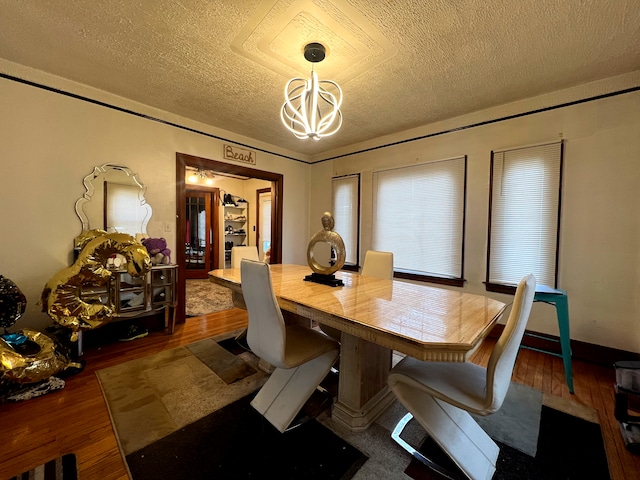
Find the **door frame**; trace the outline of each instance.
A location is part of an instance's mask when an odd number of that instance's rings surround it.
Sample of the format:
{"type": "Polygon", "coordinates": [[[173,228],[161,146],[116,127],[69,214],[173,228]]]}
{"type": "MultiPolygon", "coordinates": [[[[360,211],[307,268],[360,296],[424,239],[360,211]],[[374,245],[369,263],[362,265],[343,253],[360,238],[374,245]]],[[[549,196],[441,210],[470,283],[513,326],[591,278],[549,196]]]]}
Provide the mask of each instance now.
{"type": "Polygon", "coordinates": [[[216,172],[225,173],[270,181],[272,194],[272,239],[271,264],[281,263],[282,254],[283,183],[284,175],[255,169],[244,166],[227,163],[187,154],[176,152],[176,253],[175,258],[178,265],[178,277],[176,287],[177,298],[176,313],[176,323],[185,322],[186,276],[185,236],[186,222],[185,216],[186,210],[186,197],[185,170],[187,166],[209,170],[216,172]]]}

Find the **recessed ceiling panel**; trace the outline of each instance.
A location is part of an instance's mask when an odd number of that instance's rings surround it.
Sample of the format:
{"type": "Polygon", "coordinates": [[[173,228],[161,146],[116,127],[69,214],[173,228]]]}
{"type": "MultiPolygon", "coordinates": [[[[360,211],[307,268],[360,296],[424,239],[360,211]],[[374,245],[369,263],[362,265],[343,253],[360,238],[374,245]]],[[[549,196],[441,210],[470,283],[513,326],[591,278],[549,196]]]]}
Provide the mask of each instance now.
{"type": "Polygon", "coordinates": [[[287,78],[296,75],[308,75],[312,65],[303,56],[304,45],[315,41],[322,44],[327,48],[328,56],[315,68],[321,77],[330,78],[342,84],[387,60],[396,54],[396,48],[356,10],[342,2],[339,6],[332,2],[328,2],[321,8],[311,0],[286,1],[270,0],[263,2],[249,21],[232,42],[232,49],[237,53],[287,78]]]}

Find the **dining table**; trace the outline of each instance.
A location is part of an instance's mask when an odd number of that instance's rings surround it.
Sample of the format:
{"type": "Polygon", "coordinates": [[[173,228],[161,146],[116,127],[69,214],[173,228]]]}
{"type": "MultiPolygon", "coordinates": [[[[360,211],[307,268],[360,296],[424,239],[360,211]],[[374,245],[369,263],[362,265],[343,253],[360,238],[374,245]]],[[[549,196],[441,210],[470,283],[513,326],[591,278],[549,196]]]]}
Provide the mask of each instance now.
{"type": "MultiPolygon", "coordinates": [[[[311,272],[309,266],[286,264],[271,264],[270,268],[273,290],[281,310],[309,320],[310,327],[320,323],[341,330],[338,387],[338,392],[331,411],[333,419],[355,432],[365,430],[396,400],[387,385],[387,377],[392,365],[393,351],[424,361],[445,362],[465,362],[486,337],[507,307],[504,303],[486,296],[397,279],[392,280],[363,276],[355,272],[340,270],[335,273],[335,278],[341,280],[342,285],[334,286],[308,281],[311,272]]],[[[235,307],[244,308],[240,268],[211,270],[208,274],[210,281],[231,289],[235,307]]]]}

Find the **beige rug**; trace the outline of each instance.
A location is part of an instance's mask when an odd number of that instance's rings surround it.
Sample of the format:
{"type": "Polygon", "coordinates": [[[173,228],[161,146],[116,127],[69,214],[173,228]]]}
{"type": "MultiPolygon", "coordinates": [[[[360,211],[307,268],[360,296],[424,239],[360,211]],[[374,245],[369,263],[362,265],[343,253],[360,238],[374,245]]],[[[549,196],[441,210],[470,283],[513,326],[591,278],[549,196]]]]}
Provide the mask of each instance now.
{"type": "Polygon", "coordinates": [[[185,312],[187,316],[198,316],[229,309],[234,307],[232,299],[232,293],[230,289],[218,285],[211,282],[207,279],[186,279],[186,299],[185,312]]]}
{"type": "Polygon", "coordinates": [[[206,364],[212,359],[195,356],[198,351],[214,350],[217,344],[206,347],[206,342],[213,343],[236,336],[237,331],[184,347],[180,347],[97,371],[97,375],[124,455],[129,454],[257,390],[264,384],[268,375],[257,368],[258,358],[248,351],[236,356],[245,361],[253,373],[241,379],[227,383],[206,364]]]}

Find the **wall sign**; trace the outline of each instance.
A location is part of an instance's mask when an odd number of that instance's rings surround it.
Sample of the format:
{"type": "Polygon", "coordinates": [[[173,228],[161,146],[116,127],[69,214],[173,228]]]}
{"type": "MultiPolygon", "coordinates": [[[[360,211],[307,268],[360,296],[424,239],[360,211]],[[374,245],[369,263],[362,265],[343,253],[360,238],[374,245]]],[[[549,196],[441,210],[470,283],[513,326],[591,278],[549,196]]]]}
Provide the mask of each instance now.
{"type": "Polygon", "coordinates": [[[251,164],[255,165],[256,161],[256,152],[251,150],[245,149],[230,145],[224,144],[223,147],[224,151],[223,152],[224,159],[230,160],[238,162],[251,164]]]}

